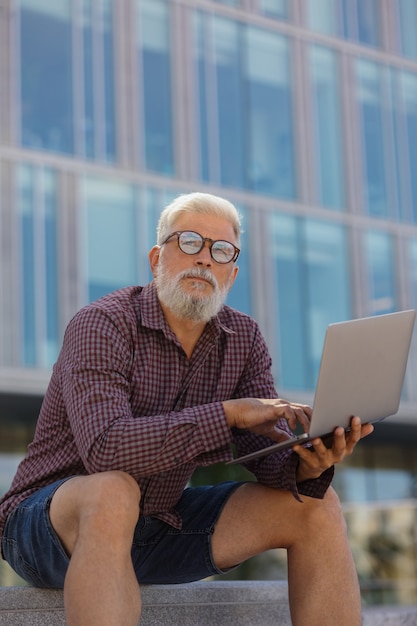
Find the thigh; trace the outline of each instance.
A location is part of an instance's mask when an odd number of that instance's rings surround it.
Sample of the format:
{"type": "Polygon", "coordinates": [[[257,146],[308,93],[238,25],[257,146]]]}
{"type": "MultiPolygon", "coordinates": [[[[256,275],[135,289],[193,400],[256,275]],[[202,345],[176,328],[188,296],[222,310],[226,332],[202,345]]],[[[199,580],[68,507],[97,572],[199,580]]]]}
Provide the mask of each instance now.
{"type": "Polygon", "coordinates": [[[278,490],[255,483],[246,483],[239,488],[229,499],[220,516],[213,536],[212,547],[214,561],[220,569],[232,567],[257,554],[273,548],[288,548],[306,532],[311,515],[316,516],[321,509],[325,512],[327,495],[324,500],[303,496],[303,502],[297,501],[291,492],[278,490]]]}
{"type": "Polygon", "coordinates": [[[39,490],[30,496],[11,512],[7,519],[2,540],[2,550],[6,560],[21,577],[33,586],[42,587],[63,588],[64,581],[69,559],[51,523],[49,514],[50,504],[54,495],[60,486],[69,479],[63,479],[39,490]]]}
{"type": "Polygon", "coordinates": [[[190,488],[185,490],[175,509],[182,518],[182,529],[176,529],[157,519],[150,517],[141,517],[136,527],[132,549],[132,560],[138,582],[144,584],[163,584],[184,583],[203,579],[215,574],[221,574],[225,571],[218,568],[213,559],[211,542],[219,516],[230,497],[242,483],[228,482],[213,486],[190,488]]]}

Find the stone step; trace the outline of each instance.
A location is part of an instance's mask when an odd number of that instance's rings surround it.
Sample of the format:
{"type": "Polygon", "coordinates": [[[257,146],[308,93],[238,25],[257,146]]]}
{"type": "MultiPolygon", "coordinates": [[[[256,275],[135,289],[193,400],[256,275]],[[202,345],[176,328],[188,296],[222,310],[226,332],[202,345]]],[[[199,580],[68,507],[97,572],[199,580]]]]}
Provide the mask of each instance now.
{"type": "MultiPolygon", "coordinates": [[[[143,612],[139,626],[175,626],[179,624],[186,626],[269,626],[274,623],[278,626],[291,626],[287,596],[287,583],[283,581],[204,581],[185,585],[157,585],[142,588],[143,612]]],[[[0,587],[0,626],[65,626],[62,591],[38,589],[27,587],[0,587]]],[[[363,626],[417,626],[417,607],[381,607],[364,610],[363,626]]]]}

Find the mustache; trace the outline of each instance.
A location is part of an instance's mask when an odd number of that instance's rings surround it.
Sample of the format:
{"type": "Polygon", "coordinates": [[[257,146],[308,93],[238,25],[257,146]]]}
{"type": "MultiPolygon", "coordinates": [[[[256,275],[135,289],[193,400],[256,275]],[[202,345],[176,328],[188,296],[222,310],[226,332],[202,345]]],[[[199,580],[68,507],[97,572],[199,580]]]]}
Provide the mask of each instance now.
{"type": "Polygon", "coordinates": [[[204,280],[208,282],[216,289],[218,288],[218,283],[216,279],[210,271],[203,268],[195,268],[191,270],[186,270],[180,273],[177,280],[181,280],[185,278],[199,278],[204,280]]]}

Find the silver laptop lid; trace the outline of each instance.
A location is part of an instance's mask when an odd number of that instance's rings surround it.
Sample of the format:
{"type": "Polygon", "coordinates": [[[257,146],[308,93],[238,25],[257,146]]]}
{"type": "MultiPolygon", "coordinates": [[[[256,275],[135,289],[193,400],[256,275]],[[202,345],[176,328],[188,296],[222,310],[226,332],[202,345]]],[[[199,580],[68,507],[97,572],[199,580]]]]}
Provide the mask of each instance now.
{"type": "Polygon", "coordinates": [[[316,437],[324,437],[331,434],[338,425],[348,429],[352,416],[359,415],[363,423],[377,421],[394,414],[398,411],[416,314],[415,309],[401,312],[331,324],[326,332],[309,433],[306,433],[237,458],[227,463],[231,465],[255,459],[292,446],[297,443],[307,442],[316,437]]]}
{"type": "Polygon", "coordinates": [[[352,416],[359,415],[363,423],[379,420],[394,414],[398,411],[416,313],[415,309],[388,314],[332,324],[327,328],[313,407],[313,414],[309,436],[316,437],[332,431],[336,425],[348,428],[352,416]]]}

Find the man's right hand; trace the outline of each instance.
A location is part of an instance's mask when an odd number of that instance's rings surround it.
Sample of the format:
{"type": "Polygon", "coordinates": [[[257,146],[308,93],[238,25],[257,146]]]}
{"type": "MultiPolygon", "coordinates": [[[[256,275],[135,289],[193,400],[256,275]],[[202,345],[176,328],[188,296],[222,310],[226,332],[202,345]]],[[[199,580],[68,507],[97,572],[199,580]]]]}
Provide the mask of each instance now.
{"type": "Polygon", "coordinates": [[[289,437],[288,433],[279,427],[278,423],[280,419],[286,419],[290,428],[295,431],[297,423],[301,424],[305,432],[308,432],[312,412],[312,408],[307,405],[290,402],[281,398],[269,399],[245,398],[224,401],[223,405],[227,421],[230,427],[235,427],[239,429],[245,429],[257,434],[266,436],[277,442],[283,441],[289,437]]]}

